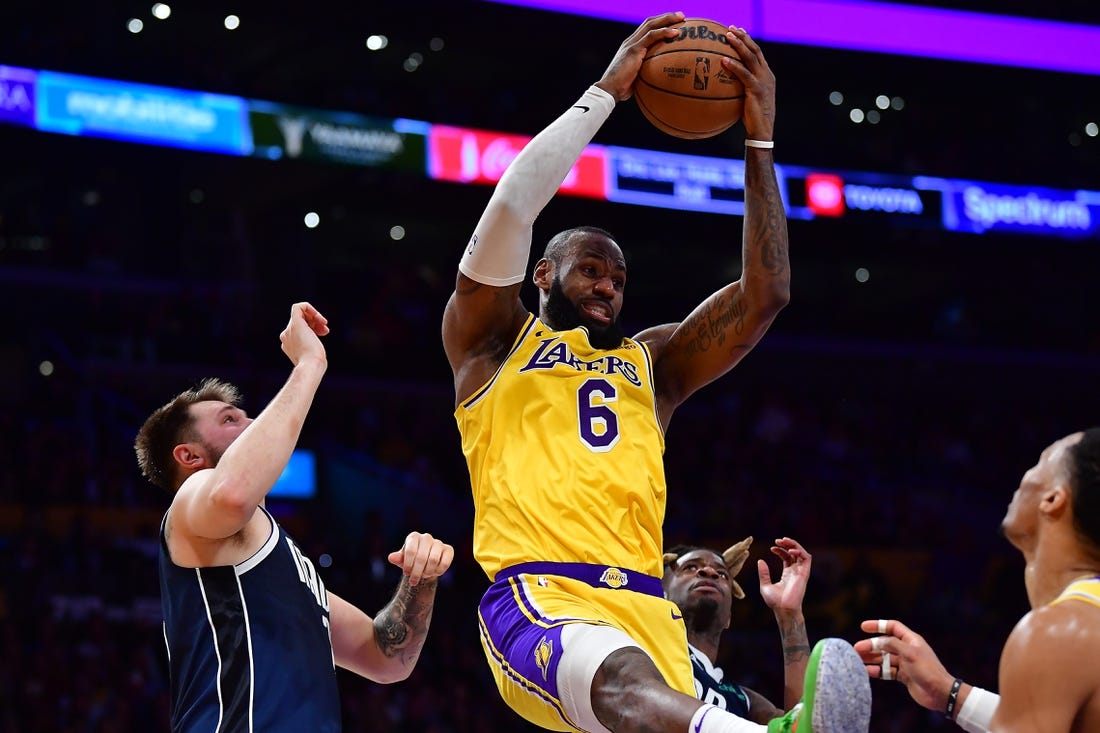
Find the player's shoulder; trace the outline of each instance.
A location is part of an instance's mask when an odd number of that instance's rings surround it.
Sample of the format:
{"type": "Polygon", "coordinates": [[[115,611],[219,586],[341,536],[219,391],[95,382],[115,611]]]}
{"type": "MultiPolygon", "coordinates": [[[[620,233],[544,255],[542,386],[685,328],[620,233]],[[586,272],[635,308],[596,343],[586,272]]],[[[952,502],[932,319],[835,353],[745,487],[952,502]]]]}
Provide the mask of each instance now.
{"type": "Polygon", "coordinates": [[[1035,657],[1035,661],[1050,658],[1063,660],[1089,651],[1100,653],[1100,609],[1092,604],[1073,602],[1063,602],[1033,609],[1020,620],[1010,635],[1005,648],[1006,654],[1020,653],[1035,657]]]}
{"type": "Polygon", "coordinates": [[[676,322],[651,326],[635,334],[631,340],[644,343],[650,346],[659,345],[668,341],[672,336],[676,329],[680,324],[676,322]]]}

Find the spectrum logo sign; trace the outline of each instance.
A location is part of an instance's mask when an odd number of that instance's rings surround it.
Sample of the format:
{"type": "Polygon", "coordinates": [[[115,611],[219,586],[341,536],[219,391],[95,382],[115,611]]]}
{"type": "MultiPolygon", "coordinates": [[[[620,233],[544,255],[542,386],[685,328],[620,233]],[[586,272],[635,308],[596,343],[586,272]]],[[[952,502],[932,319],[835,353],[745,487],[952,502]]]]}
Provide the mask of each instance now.
{"type": "MultiPolygon", "coordinates": [[[[429,173],[432,179],[466,183],[495,184],[529,139],[528,137],[463,128],[433,125],[429,137],[429,173]]],[[[602,146],[589,145],[568,174],[560,189],[565,194],[601,199],[606,199],[607,157],[602,146]]]]}

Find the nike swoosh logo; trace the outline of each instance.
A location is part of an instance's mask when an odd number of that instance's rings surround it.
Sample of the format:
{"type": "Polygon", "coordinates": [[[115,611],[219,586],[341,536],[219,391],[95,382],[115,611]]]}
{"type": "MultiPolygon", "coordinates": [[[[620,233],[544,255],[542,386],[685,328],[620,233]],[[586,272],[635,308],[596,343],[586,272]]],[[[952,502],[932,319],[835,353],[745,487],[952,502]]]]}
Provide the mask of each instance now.
{"type": "Polygon", "coordinates": [[[702,725],[704,720],[706,716],[712,710],[716,708],[710,706],[703,714],[700,718],[694,729],[694,733],[699,733],[702,729],[702,725]]]}
{"type": "Polygon", "coordinates": [[[670,609],[671,616],[673,620],[678,620],[683,618],[683,616],[670,609]]]}
{"type": "Polygon", "coordinates": [[[574,105],[573,108],[577,108],[582,110],[583,113],[587,113],[590,109],[590,107],[582,105],[574,105]]]}

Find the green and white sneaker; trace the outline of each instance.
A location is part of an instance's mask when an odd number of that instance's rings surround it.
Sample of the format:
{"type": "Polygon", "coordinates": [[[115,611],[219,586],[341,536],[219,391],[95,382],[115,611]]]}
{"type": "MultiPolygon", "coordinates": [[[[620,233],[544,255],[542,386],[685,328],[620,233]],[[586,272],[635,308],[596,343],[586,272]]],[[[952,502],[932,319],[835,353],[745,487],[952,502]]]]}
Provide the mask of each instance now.
{"type": "Polygon", "coordinates": [[[871,694],[869,678],[862,660],[848,642],[834,637],[819,640],[812,651],[806,673],[802,700],[782,717],[770,721],[767,727],[768,733],[868,733],[871,709],[871,694]]]}

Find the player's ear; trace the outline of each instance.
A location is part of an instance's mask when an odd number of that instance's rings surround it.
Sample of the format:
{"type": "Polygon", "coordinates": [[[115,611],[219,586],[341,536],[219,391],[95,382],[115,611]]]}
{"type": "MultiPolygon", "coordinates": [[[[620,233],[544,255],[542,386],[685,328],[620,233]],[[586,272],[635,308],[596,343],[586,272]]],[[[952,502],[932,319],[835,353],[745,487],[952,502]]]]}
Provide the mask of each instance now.
{"type": "Polygon", "coordinates": [[[194,471],[205,466],[207,459],[204,452],[200,447],[193,443],[183,443],[176,446],[173,450],[173,456],[176,461],[182,468],[194,471]]]}
{"type": "Polygon", "coordinates": [[[532,282],[541,290],[548,290],[553,278],[553,262],[547,258],[543,258],[538,261],[533,271],[532,282]]]}
{"type": "Polygon", "coordinates": [[[1039,509],[1040,513],[1052,518],[1057,518],[1067,511],[1071,504],[1069,490],[1067,486],[1063,483],[1058,483],[1043,492],[1040,500],[1039,509]]]}

